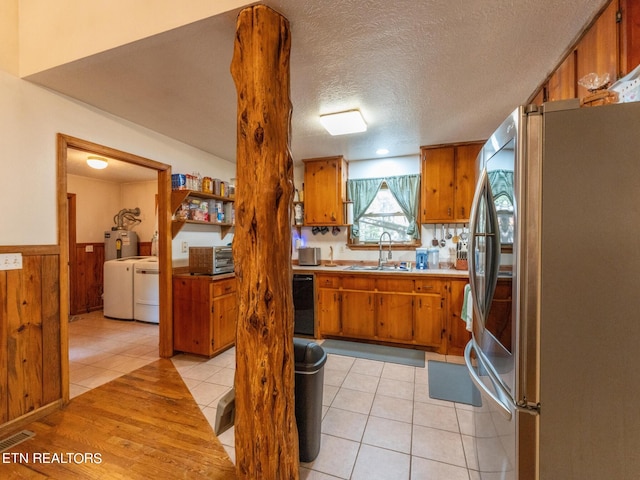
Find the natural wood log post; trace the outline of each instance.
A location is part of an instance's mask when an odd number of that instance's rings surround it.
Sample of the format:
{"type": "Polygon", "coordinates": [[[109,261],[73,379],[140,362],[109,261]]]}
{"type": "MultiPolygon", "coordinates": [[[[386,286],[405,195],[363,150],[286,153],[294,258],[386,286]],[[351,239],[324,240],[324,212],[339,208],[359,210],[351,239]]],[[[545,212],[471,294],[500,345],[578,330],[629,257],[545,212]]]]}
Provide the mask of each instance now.
{"type": "Polygon", "coordinates": [[[291,106],[289,92],[290,31],[288,21],[278,13],[262,4],[243,9],[237,19],[235,46],[231,69],[238,95],[236,225],[233,246],[236,276],[238,283],[238,317],[236,343],[236,407],[235,428],[236,470],[238,478],[254,480],[261,479],[299,479],[299,454],[294,397],[293,314],[291,256],[291,208],[293,196],[293,166],[289,148],[289,137],[291,106]]]}

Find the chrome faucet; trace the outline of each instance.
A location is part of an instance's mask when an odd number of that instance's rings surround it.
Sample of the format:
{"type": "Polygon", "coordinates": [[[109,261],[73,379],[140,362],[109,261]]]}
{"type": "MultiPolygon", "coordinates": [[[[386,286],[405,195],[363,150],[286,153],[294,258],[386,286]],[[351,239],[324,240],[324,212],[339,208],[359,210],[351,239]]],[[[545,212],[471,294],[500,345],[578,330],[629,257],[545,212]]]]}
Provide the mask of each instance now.
{"type": "Polygon", "coordinates": [[[391,236],[389,232],[383,231],[379,239],[379,255],[378,268],[382,269],[383,266],[387,261],[392,259],[392,252],[391,247],[392,241],[391,236]],[[382,240],[386,233],[388,240],[388,249],[387,260],[383,260],[382,247],[382,240]]]}

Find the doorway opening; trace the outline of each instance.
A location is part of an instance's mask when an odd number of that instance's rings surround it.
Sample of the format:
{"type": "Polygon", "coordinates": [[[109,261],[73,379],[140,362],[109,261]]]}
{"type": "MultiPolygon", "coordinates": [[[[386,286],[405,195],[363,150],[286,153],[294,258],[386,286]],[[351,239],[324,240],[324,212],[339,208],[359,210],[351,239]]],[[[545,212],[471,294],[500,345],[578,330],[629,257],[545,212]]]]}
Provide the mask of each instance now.
{"type": "MultiPolygon", "coordinates": [[[[129,153],[63,134],[58,134],[57,141],[58,230],[61,265],[70,265],[70,245],[75,239],[71,239],[69,234],[70,222],[67,188],[68,159],[70,151],[76,150],[116,160],[129,165],[141,167],[155,171],[157,178],[157,251],[159,271],[159,300],[158,353],[160,357],[168,358],[173,355],[172,303],[171,288],[172,267],[171,248],[171,215],[170,206],[171,184],[171,166],[129,153]]],[[[68,268],[60,268],[60,310],[62,347],[63,397],[65,403],[69,398],[69,342],[68,321],[70,310],[70,273],[68,268]]]]}

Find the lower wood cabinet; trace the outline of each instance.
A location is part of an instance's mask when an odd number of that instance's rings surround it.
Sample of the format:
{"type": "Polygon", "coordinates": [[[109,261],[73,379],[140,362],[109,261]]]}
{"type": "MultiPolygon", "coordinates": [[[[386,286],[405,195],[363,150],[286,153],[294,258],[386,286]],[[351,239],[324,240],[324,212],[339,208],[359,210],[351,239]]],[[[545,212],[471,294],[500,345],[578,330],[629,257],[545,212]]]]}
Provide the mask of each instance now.
{"type": "Polygon", "coordinates": [[[466,330],[466,324],[461,317],[461,313],[464,300],[464,286],[468,283],[468,279],[451,279],[448,288],[448,298],[449,302],[448,306],[447,327],[447,353],[451,355],[463,355],[465,346],[471,338],[471,332],[466,330]]]}
{"type": "Polygon", "coordinates": [[[185,274],[173,276],[173,313],[174,335],[174,350],[212,357],[235,344],[237,310],[236,287],[236,278],[219,278],[208,276],[193,276],[185,274]]]}
{"type": "Polygon", "coordinates": [[[420,347],[443,354],[462,355],[468,335],[460,318],[464,285],[469,281],[465,278],[430,277],[366,274],[329,274],[317,273],[316,277],[317,321],[320,336],[349,338],[420,347]]]}

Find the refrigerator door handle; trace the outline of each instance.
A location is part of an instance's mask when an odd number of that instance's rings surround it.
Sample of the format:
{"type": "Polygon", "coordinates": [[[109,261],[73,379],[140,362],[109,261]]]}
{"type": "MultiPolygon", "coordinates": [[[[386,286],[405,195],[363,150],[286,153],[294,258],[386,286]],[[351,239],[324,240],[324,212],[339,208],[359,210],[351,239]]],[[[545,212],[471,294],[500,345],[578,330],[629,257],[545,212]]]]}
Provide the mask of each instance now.
{"type": "MultiPolygon", "coordinates": [[[[512,419],[513,413],[508,402],[502,400],[488,388],[476,372],[472,365],[471,356],[471,351],[475,350],[473,344],[473,340],[468,342],[465,348],[464,355],[465,362],[472,381],[485,397],[497,406],[500,413],[509,421],[512,419]]],[[[497,391],[502,388],[488,375],[497,391]]],[[[481,359],[478,357],[478,362],[482,363],[481,359]]]]}

